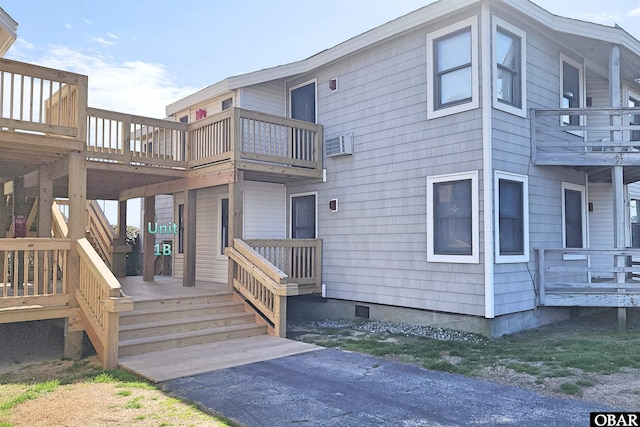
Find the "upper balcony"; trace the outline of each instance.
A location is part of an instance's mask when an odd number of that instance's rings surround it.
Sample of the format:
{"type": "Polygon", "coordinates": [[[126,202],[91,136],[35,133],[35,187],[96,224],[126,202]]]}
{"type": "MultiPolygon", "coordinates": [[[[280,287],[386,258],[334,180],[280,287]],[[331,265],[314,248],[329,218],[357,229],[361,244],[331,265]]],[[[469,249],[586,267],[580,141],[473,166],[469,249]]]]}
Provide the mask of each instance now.
{"type": "Polygon", "coordinates": [[[583,167],[589,175],[592,182],[611,180],[610,166],[623,166],[625,183],[640,180],[640,108],[567,108],[550,110],[531,109],[531,157],[534,165],[546,165],[583,167]]]}
{"type": "Polygon", "coordinates": [[[190,124],[120,113],[87,107],[88,77],[0,58],[0,183],[35,170],[41,165],[55,162],[71,151],[83,151],[87,159],[88,181],[87,196],[91,198],[116,198],[123,189],[204,173],[210,170],[241,169],[249,179],[283,182],[300,179],[320,179],[322,175],[322,129],[320,125],[238,108],[233,108],[190,124]],[[118,173],[117,179],[112,179],[109,173],[118,173]],[[109,183],[110,191],[104,190],[105,182],[109,183]]]}

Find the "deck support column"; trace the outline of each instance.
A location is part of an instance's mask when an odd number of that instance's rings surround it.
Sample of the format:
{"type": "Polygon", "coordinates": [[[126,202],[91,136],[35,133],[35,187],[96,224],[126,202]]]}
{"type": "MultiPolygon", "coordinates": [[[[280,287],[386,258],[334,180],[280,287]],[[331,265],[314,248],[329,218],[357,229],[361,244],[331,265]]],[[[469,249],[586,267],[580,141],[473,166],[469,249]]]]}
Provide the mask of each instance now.
{"type": "Polygon", "coordinates": [[[118,201],[117,239],[114,240],[112,247],[112,271],[116,277],[126,277],[126,270],[127,252],[121,250],[126,247],[127,227],[127,201],[118,201]]]}
{"type": "MultiPolygon", "coordinates": [[[[69,212],[68,235],[72,243],[68,261],[68,291],[70,295],[70,307],[79,307],[76,297],[76,293],[79,286],[80,276],[80,259],[76,247],[78,240],[85,237],[86,229],[85,221],[86,215],[86,168],[82,153],[78,152],[69,154],[68,171],[68,186],[69,212]]],[[[82,328],[77,326],[72,318],[67,318],[65,324],[64,358],[77,359],[82,357],[83,337],[82,328]]]]}
{"type": "Polygon", "coordinates": [[[150,229],[155,229],[155,196],[148,196],[144,198],[144,218],[142,226],[144,231],[143,248],[144,252],[143,259],[143,281],[148,282],[154,282],[155,255],[154,251],[155,239],[155,234],[151,234],[150,229]]]}
{"type": "MultiPolygon", "coordinates": [[[[52,214],[53,192],[53,181],[50,177],[48,167],[41,166],[39,172],[39,184],[38,207],[38,238],[51,238],[52,234],[52,214]]],[[[44,277],[44,263],[45,257],[44,253],[38,253],[38,277],[44,277]]]]}
{"type": "MultiPolygon", "coordinates": [[[[626,245],[626,239],[625,216],[626,212],[625,205],[625,189],[623,177],[623,166],[613,166],[612,171],[612,179],[614,206],[613,205],[614,223],[614,240],[616,249],[624,249],[626,245]]],[[[620,66],[620,47],[614,44],[611,48],[609,62],[609,88],[610,106],[613,108],[620,108],[622,103],[622,94],[620,66]]],[[[626,330],[626,308],[618,307],[618,330],[626,330]]],[[[615,272],[616,282],[621,286],[617,291],[624,292],[626,277],[626,272],[622,271],[615,272]]],[[[623,255],[615,255],[615,264],[616,268],[624,268],[626,265],[626,257],[623,255]]],[[[615,142],[620,142],[624,139],[621,131],[611,131],[611,140],[615,142]]],[[[622,116],[612,116],[612,126],[622,126],[623,122],[622,116]]]]}
{"type": "MultiPolygon", "coordinates": [[[[243,210],[244,178],[242,170],[236,170],[234,176],[234,180],[229,183],[229,202],[228,207],[229,211],[228,216],[228,221],[229,245],[233,247],[233,238],[243,238],[243,210]]],[[[228,291],[233,293],[233,272],[232,267],[233,261],[229,260],[229,275],[228,280],[229,286],[228,291]]]]}
{"type": "Polygon", "coordinates": [[[196,286],[196,197],[196,190],[184,190],[184,208],[183,219],[184,229],[183,236],[184,240],[183,247],[183,286],[196,286]]]}

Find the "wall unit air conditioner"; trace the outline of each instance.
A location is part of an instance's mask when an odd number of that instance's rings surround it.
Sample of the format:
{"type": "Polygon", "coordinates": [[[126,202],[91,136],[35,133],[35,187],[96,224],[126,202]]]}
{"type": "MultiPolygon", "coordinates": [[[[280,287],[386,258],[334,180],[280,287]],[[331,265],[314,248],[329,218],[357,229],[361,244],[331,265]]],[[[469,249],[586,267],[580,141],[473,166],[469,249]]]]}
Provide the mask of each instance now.
{"type": "Polygon", "coordinates": [[[324,145],[325,155],[328,157],[334,157],[348,155],[353,155],[353,134],[350,133],[327,139],[324,141],[324,145]]]}

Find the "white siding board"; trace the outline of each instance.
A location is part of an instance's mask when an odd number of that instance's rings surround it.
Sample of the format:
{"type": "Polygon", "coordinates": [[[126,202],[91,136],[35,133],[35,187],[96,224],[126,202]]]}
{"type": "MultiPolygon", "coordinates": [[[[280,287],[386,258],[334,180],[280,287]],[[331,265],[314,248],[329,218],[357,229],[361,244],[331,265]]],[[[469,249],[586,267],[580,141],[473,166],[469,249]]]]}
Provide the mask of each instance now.
{"type": "Polygon", "coordinates": [[[251,181],[245,181],[244,192],[244,217],[243,230],[244,238],[249,239],[282,239],[286,238],[286,191],[284,185],[280,184],[251,181]]]}

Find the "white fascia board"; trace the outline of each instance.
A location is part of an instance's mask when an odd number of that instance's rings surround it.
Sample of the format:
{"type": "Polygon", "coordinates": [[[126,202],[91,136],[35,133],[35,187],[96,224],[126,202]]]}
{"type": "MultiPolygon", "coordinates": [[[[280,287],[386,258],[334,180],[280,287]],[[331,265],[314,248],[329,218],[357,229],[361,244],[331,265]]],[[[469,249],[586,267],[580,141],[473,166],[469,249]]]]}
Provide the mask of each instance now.
{"type": "Polygon", "coordinates": [[[18,23],[5,11],[0,6],[0,57],[4,56],[4,55],[15,41],[17,37],[17,31],[18,23]]]}
{"type": "Polygon", "coordinates": [[[526,15],[530,18],[538,22],[555,31],[597,40],[618,44],[624,46],[640,57],[640,42],[620,27],[612,27],[600,24],[555,15],[530,1],[514,0],[502,0],[502,3],[508,5],[526,15]]]}
{"type": "Polygon", "coordinates": [[[396,36],[444,16],[457,12],[481,2],[483,0],[440,0],[352,38],[303,60],[228,78],[212,85],[167,106],[166,111],[169,116],[192,105],[202,102],[231,90],[252,85],[305,73],[366,48],[396,36]]]}

